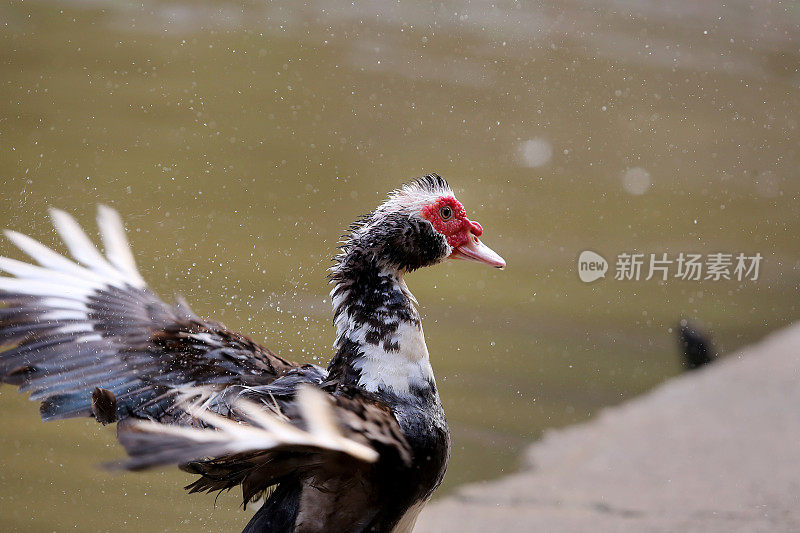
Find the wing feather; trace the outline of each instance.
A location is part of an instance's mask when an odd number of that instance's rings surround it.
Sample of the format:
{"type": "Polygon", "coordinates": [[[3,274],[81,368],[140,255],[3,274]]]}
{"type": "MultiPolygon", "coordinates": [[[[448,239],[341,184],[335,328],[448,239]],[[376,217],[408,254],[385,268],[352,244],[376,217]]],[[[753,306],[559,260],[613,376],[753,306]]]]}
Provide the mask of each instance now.
{"type": "Polygon", "coordinates": [[[4,233],[7,238],[19,248],[42,266],[56,272],[70,273],[77,277],[84,279],[91,279],[95,277],[100,277],[97,274],[93,275],[91,271],[80,266],[28,236],[11,230],[5,230],[4,233]]]}
{"type": "Polygon", "coordinates": [[[95,272],[103,275],[117,282],[122,283],[126,282],[122,272],[111,265],[99,252],[74,218],[62,210],[56,209],[51,209],[50,214],[54,226],[73,257],[81,263],[95,272]]]}
{"type": "Polygon", "coordinates": [[[379,454],[372,448],[345,436],[337,424],[330,399],[319,389],[310,384],[299,387],[295,401],[299,415],[293,422],[248,400],[237,400],[231,407],[233,415],[242,421],[238,422],[204,409],[192,411],[191,415],[204,423],[206,427],[194,427],[163,424],[147,420],[137,420],[125,425],[118,436],[131,457],[125,468],[138,469],[172,463],[185,463],[202,458],[292,448],[303,449],[304,453],[315,452],[339,452],[364,462],[375,462],[379,454]],[[306,429],[299,428],[296,423],[305,423],[306,429]]]}
{"type": "Polygon", "coordinates": [[[112,208],[100,206],[97,219],[105,254],[101,254],[74,219],[63,211],[51,210],[54,225],[75,262],[23,234],[6,230],[6,236],[38,264],[0,257],[0,295],[0,381],[17,386],[41,404],[40,412],[44,420],[91,415],[104,424],[119,421],[118,436],[131,457],[124,468],[141,469],[175,463],[201,477],[186,488],[192,492],[224,490],[242,484],[245,502],[252,501],[274,484],[310,473],[322,476],[369,468],[375,462],[410,466],[411,451],[392,412],[382,402],[362,391],[324,392],[328,372],[313,365],[298,366],[216,322],[199,318],[182,301],[170,307],[149,290],[137,269],[120,217],[112,208]]]}
{"type": "Polygon", "coordinates": [[[127,239],[122,221],[117,211],[101,204],[98,209],[97,222],[101,232],[101,236],[108,259],[118,270],[126,274],[135,286],[145,287],[146,283],[139,273],[127,239]]]}
{"type": "MultiPolygon", "coordinates": [[[[242,484],[245,503],[254,500],[271,486],[293,476],[304,476],[313,470],[319,479],[345,472],[352,473],[377,461],[395,461],[398,467],[411,465],[411,451],[393,415],[370,399],[360,397],[343,400],[323,391],[316,385],[298,381],[288,376],[260,389],[243,391],[227,404],[228,411],[225,416],[218,414],[214,401],[202,400],[208,393],[201,391],[189,410],[203,427],[174,426],[151,421],[130,420],[118,426],[118,437],[130,456],[123,468],[135,470],[178,464],[187,471],[202,477],[185,488],[192,492],[209,492],[229,489],[242,484]],[[286,380],[294,392],[291,397],[275,398],[271,392],[281,390],[280,380],[286,380]]],[[[192,398],[194,393],[189,389],[184,398],[192,398]]]]}
{"type": "Polygon", "coordinates": [[[138,271],[119,214],[109,207],[100,206],[97,218],[106,255],[101,254],[73,217],[57,209],[50,210],[53,224],[76,263],[31,238],[10,230],[5,232],[7,237],[39,265],[0,256],[0,270],[10,276],[0,277],[0,336],[0,379],[31,393],[31,400],[42,400],[42,414],[45,419],[92,415],[92,394],[95,388],[105,389],[114,396],[118,420],[130,416],[159,416],[169,412],[171,417],[180,418],[180,412],[170,408],[175,398],[169,391],[183,386],[210,383],[220,389],[233,384],[259,385],[268,383],[296,367],[244,336],[229,331],[221,324],[199,318],[183,304],[168,306],[149,290],[138,271]]]}

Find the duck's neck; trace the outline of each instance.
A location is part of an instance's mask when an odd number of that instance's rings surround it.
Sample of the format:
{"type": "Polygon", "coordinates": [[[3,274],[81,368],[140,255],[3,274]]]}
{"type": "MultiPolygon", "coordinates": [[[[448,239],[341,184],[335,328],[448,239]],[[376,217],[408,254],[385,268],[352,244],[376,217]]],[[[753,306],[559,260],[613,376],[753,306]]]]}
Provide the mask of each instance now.
{"type": "Polygon", "coordinates": [[[349,268],[334,278],[336,284],[331,293],[337,337],[335,344],[336,353],[329,366],[329,377],[343,385],[360,387],[372,392],[387,392],[403,396],[435,393],[435,383],[416,302],[403,280],[401,272],[369,261],[356,268],[349,268]]]}

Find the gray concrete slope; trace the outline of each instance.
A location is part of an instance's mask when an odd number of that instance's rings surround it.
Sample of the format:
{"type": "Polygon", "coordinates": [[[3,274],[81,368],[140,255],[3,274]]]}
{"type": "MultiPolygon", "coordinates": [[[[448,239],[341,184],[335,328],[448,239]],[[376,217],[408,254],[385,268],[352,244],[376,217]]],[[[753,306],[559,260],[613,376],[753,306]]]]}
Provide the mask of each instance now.
{"type": "Polygon", "coordinates": [[[469,485],[423,510],[415,532],[464,531],[623,532],[721,532],[800,531],[800,325],[794,325],[703,369],[677,377],[645,395],[606,410],[588,423],[546,433],[526,454],[526,466],[521,472],[496,481],[469,485]]]}

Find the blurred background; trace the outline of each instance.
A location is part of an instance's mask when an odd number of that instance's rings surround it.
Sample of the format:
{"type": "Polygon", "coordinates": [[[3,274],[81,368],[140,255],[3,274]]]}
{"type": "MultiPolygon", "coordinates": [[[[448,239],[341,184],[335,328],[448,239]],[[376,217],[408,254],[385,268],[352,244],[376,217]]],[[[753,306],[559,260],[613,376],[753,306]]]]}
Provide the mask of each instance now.
{"type": "MultiPolygon", "coordinates": [[[[468,481],[490,479],[514,471],[520,450],[545,430],[585,420],[599,409],[637,395],[681,371],[676,332],[680,318],[696,319],[712,334],[719,352],[730,352],[796,319],[800,258],[800,141],[797,110],[800,103],[800,3],[775,1],[581,0],[558,2],[337,2],[13,1],[0,4],[0,223],[58,247],[45,213],[49,205],[70,211],[93,232],[96,203],[114,205],[125,219],[140,269],[154,290],[166,299],[182,293],[200,315],[215,317],[291,359],[326,364],[334,337],[325,274],[344,226],[379,203],[391,188],[429,171],[446,176],[473,219],[482,222],[485,241],[509,262],[504,272],[456,261],[408,276],[408,284],[420,302],[429,348],[453,435],[452,461],[439,496],[468,481]],[[577,278],[576,259],[587,248],[613,260],[620,253],[760,253],[764,257],[757,281],[615,281],[612,267],[605,279],[586,285],[577,278]]],[[[236,530],[247,523],[236,492],[215,498],[181,493],[191,478],[174,470],[142,474],[110,474],[97,466],[123,456],[112,427],[100,428],[91,419],[41,424],[36,405],[6,386],[0,389],[0,529],[4,531],[155,531],[236,530]]],[[[4,240],[0,255],[22,256],[4,240]]]]}

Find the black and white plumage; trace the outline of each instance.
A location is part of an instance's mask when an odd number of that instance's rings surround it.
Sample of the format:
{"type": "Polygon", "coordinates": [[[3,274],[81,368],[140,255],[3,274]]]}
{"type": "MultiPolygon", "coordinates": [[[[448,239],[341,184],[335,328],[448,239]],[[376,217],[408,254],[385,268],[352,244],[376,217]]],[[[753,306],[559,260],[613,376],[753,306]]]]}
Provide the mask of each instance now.
{"type": "Polygon", "coordinates": [[[131,458],[122,466],[133,470],[173,464],[199,476],[187,490],[213,492],[241,485],[245,503],[266,496],[266,500],[244,531],[410,531],[419,511],[442,480],[449,455],[449,434],[423,335],[420,315],[404,280],[405,273],[452,258],[471,259],[502,268],[506,263],[478,240],[483,228],[469,218],[443,178],[431,174],[392,192],[386,202],[352,226],[330,275],[337,337],[329,369],[289,362],[244,336],[194,314],[185,303],[165,304],[147,288],[135,265],[118,214],[102,206],[97,218],[106,255],[101,255],[73,218],[59,210],[50,211],[55,226],[75,262],[21,234],[8,230],[5,235],[39,266],[1,257],[0,298],[0,378],[40,401],[43,420],[90,416],[105,424],[118,421],[118,437],[131,458]]]}

